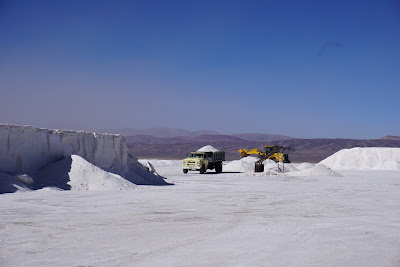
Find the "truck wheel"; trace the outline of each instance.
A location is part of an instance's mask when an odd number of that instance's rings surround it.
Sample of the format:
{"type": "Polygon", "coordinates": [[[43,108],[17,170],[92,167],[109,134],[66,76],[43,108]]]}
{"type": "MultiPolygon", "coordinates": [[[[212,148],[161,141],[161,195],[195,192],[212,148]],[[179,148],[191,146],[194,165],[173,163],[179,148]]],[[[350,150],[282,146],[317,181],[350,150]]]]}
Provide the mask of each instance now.
{"type": "Polygon", "coordinates": [[[215,169],[216,173],[221,173],[222,171],[222,163],[220,162],[216,164],[215,169]]]}
{"type": "Polygon", "coordinates": [[[183,173],[186,173],[184,174],[188,173],[188,169],[183,169],[183,173]]]}
{"type": "Polygon", "coordinates": [[[206,172],[205,165],[202,165],[200,169],[200,174],[204,174],[206,172]]]}

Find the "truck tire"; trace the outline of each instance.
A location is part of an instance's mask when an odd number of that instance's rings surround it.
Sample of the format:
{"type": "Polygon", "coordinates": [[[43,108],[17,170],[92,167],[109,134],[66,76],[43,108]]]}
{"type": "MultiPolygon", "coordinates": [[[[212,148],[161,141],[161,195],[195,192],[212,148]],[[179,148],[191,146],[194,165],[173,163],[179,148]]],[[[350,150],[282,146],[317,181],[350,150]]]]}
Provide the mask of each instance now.
{"type": "Polygon", "coordinates": [[[205,165],[202,165],[200,169],[200,174],[204,174],[206,172],[205,165]]]}
{"type": "Polygon", "coordinates": [[[188,169],[183,169],[183,173],[185,174],[188,173],[188,169]]]}
{"type": "Polygon", "coordinates": [[[221,173],[222,171],[222,162],[218,162],[215,167],[215,169],[216,173],[221,173]]]}

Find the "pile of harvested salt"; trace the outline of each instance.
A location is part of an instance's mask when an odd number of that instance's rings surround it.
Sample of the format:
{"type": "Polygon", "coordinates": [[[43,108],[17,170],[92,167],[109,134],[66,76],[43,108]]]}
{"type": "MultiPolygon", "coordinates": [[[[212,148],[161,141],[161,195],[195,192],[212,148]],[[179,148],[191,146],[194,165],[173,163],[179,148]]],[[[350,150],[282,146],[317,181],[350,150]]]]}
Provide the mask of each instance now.
{"type": "Polygon", "coordinates": [[[202,152],[218,152],[219,150],[214,147],[210,145],[206,145],[208,146],[205,146],[197,150],[197,151],[202,152]]]}
{"type": "Polygon", "coordinates": [[[307,163],[309,162],[306,162],[302,163],[299,165],[297,167],[298,170],[305,170],[313,167],[317,164],[307,163]]]}
{"type": "Polygon", "coordinates": [[[245,157],[239,160],[235,160],[228,163],[223,167],[223,171],[226,172],[254,172],[254,163],[259,160],[259,159],[260,158],[248,156],[250,157],[245,157]]]}
{"type": "Polygon", "coordinates": [[[343,149],[339,151],[327,158],[320,162],[321,163],[333,169],[343,169],[374,170],[400,170],[400,148],[371,147],[367,148],[361,148],[343,149]]]}
{"type": "Polygon", "coordinates": [[[338,177],[342,176],[342,175],[334,171],[328,167],[322,164],[317,164],[316,166],[304,170],[291,172],[285,173],[286,176],[329,176],[338,177]]]}
{"type": "Polygon", "coordinates": [[[105,171],[89,162],[77,155],[73,155],[66,158],[48,165],[39,172],[35,181],[38,187],[48,186],[53,187],[57,187],[62,189],[100,191],[136,189],[136,185],[116,174],[105,171]]]}

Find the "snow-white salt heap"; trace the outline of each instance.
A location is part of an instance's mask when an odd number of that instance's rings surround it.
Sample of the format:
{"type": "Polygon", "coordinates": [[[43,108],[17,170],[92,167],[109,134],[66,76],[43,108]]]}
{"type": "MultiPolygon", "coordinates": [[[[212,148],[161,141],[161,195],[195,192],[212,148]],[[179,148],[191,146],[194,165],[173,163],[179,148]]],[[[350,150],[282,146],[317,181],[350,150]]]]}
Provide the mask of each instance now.
{"type": "MultiPolygon", "coordinates": [[[[283,172],[295,172],[300,170],[294,166],[293,165],[289,163],[284,163],[286,164],[279,163],[279,169],[283,172]]],[[[276,162],[275,164],[277,164],[276,162]]]]}
{"type": "Polygon", "coordinates": [[[302,163],[299,165],[297,167],[298,170],[304,170],[309,169],[315,166],[317,164],[307,163],[309,162],[305,162],[303,163],[302,163]]]}
{"type": "Polygon", "coordinates": [[[219,150],[214,147],[210,145],[207,145],[203,147],[197,150],[197,151],[202,152],[218,152],[219,150]]]}
{"type": "Polygon", "coordinates": [[[235,160],[228,163],[223,167],[223,171],[226,172],[254,172],[254,166],[255,162],[259,160],[259,158],[250,156],[246,157],[245,157],[239,160],[235,160]]]}
{"type": "MultiPolygon", "coordinates": [[[[42,129],[29,126],[20,126],[4,124],[0,124],[0,172],[15,175],[25,174],[38,179],[37,172],[49,165],[57,161],[64,159],[68,160],[73,155],[78,155],[87,161],[96,166],[109,173],[108,178],[116,174],[135,184],[160,185],[166,184],[163,178],[155,175],[150,172],[133,157],[128,152],[124,136],[123,135],[103,134],[62,130],[58,130],[42,129]]],[[[86,170],[82,166],[76,169],[81,170],[81,174],[88,177],[88,170],[95,171],[92,166],[84,165],[90,169],[86,170]]],[[[124,185],[121,189],[125,189],[124,185]]]]}
{"type": "Polygon", "coordinates": [[[366,170],[400,170],[400,148],[391,148],[373,147],[368,148],[361,148],[343,149],[339,151],[327,158],[320,162],[321,163],[333,169],[343,169],[366,170]]]}
{"type": "Polygon", "coordinates": [[[134,189],[136,186],[119,175],[107,172],[89,162],[77,155],[73,155],[69,157],[48,165],[37,174],[37,179],[35,179],[37,187],[43,187],[54,186],[62,189],[81,190],[101,191],[134,189]]]}
{"type": "Polygon", "coordinates": [[[338,177],[342,176],[342,175],[334,171],[328,167],[322,164],[317,164],[317,165],[311,168],[308,168],[304,170],[285,173],[285,176],[327,176],[338,177]]]}

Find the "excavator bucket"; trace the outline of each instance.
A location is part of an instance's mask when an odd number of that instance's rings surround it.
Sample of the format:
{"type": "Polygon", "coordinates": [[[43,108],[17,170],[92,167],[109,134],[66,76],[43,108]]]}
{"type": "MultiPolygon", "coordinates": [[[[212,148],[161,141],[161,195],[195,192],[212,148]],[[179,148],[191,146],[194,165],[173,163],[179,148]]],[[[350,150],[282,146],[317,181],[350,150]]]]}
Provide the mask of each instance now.
{"type": "Polygon", "coordinates": [[[261,162],[257,162],[256,161],[255,166],[254,172],[264,172],[264,164],[261,162]]]}
{"type": "Polygon", "coordinates": [[[247,157],[248,155],[246,150],[245,149],[241,149],[240,151],[239,149],[240,157],[247,157]]]}

